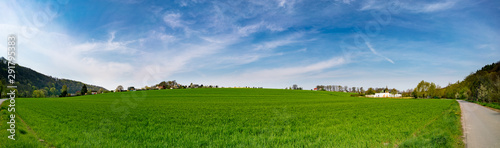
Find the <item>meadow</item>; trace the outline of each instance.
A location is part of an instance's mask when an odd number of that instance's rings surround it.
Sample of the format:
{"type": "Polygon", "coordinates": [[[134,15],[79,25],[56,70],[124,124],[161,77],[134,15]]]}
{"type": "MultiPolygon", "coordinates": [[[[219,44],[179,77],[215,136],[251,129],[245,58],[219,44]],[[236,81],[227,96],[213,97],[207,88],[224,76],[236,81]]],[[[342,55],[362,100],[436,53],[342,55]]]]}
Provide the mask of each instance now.
{"type": "Polygon", "coordinates": [[[7,138],[6,125],[8,113],[5,108],[8,103],[3,103],[0,112],[0,147],[201,147],[463,147],[460,120],[460,109],[456,100],[440,99],[399,99],[350,97],[349,93],[264,89],[190,89],[126,92],[62,98],[20,98],[16,100],[17,121],[17,140],[13,141],[7,138]]]}

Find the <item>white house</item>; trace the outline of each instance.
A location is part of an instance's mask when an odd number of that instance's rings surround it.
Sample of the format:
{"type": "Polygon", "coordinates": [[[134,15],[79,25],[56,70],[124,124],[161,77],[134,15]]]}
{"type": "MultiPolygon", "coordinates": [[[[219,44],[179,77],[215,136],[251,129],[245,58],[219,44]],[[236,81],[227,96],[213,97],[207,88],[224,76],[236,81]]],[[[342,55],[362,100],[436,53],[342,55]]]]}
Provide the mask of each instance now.
{"type": "Polygon", "coordinates": [[[376,93],[373,95],[366,95],[366,97],[370,97],[383,98],[392,97],[390,98],[395,97],[402,97],[402,95],[400,94],[382,93],[376,93]]]}

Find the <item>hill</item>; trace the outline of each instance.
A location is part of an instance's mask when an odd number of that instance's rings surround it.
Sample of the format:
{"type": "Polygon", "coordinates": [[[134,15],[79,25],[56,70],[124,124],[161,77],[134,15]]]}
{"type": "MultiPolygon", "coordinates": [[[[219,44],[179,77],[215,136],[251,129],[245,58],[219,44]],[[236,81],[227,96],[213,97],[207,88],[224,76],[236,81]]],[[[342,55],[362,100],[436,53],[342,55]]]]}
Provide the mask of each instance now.
{"type": "Polygon", "coordinates": [[[457,82],[453,84],[448,85],[445,89],[445,97],[449,98],[466,99],[472,101],[481,102],[496,103],[500,103],[500,61],[498,62],[486,65],[474,73],[472,73],[469,75],[462,81],[457,82]]]}
{"type": "MultiPolygon", "coordinates": [[[[26,67],[21,66],[17,64],[15,69],[16,73],[16,84],[18,92],[18,96],[23,97],[31,97],[34,90],[43,90],[47,93],[46,96],[59,96],[61,88],[65,85],[68,87],[68,93],[75,93],[80,90],[85,83],[77,81],[66,79],[62,79],[49,76],[40,73],[36,71],[26,67]]],[[[4,57],[0,57],[0,68],[1,78],[0,76],[1,87],[3,87],[2,96],[5,94],[7,79],[8,74],[7,61],[4,57]]],[[[98,86],[86,84],[89,90],[97,90],[102,89],[106,90],[105,88],[98,86]]]]}

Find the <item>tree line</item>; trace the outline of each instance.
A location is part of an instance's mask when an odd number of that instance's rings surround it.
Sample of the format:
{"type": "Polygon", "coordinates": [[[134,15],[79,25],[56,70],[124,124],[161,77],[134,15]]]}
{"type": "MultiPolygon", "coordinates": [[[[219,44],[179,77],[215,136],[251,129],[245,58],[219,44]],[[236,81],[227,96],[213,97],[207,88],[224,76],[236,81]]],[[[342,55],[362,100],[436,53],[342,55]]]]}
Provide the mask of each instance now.
{"type": "Polygon", "coordinates": [[[412,95],[416,98],[441,98],[462,99],[479,102],[490,103],[500,103],[500,61],[498,62],[486,65],[480,69],[475,72],[470,74],[462,81],[458,81],[455,83],[450,83],[446,88],[441,88],[433,83],[431,82],[427,82],[422,80],[413,91],[412,95]]]}
{"type": "Polygon", "coordinates": [[[374,87],[376,88],[371,87],[366,90],[362,87],[352,87],[337,85],[317,85],[316,88],[319,91],[325,91],[342,92],[346,92],[357,93],[359,94],[355,96],[357,96],[372,95],[376,93],[383,93],[385,92],[395,94],[399,93],[400,91],[394,88],[390,89],[386,86],[385,88],[383,87],[374,87]]]}

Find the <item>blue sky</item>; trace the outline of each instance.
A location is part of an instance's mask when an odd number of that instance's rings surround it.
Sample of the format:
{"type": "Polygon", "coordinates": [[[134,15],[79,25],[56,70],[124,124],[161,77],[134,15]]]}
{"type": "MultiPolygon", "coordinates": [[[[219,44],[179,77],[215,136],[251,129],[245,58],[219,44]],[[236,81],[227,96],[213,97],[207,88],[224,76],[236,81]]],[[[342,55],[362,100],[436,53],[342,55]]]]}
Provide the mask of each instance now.
{"type": "MultiPolygon", "coordinates": [[[[403,90],[415,87],[420,80],[432,81],[443,87],[462,78],[483,66],[500,60],[500,1],[474,0],[403,1],[393,0],[380,1],[372,0],[322,0],[316,1],[294,0],[213,1],[197,0],[151,1],[142,0],[74,1],[65,0],[53,1],[20,1],[0,1],[0,35],[17,34],[19,38],[18,63],[42,73],[56,77],[72,79],[113,89],[119,85],[141,87],[153,85],[165,80],[176,80],[182,84],[196,83],[224,86],[254,86],[272,88],[284,88],[296,84],[310,90],[317,85],[343,85],[361,87],[389,87],[403,90]]],[[[1,47],[7,47],[6,42],[0,42],[1,47]]],[[[5,51],[0,56],[7,56],[5,51]]]]}

